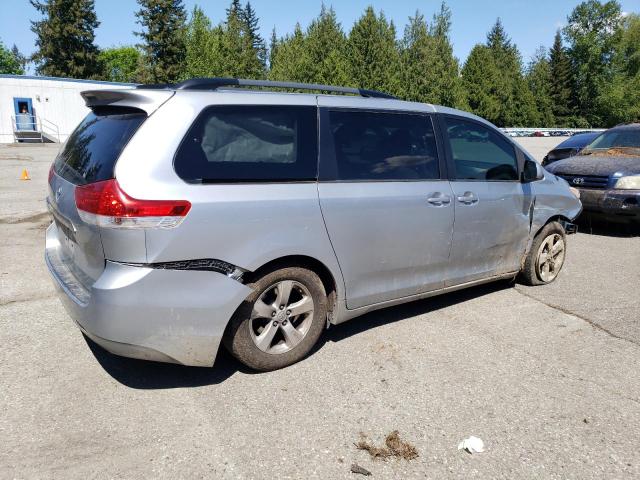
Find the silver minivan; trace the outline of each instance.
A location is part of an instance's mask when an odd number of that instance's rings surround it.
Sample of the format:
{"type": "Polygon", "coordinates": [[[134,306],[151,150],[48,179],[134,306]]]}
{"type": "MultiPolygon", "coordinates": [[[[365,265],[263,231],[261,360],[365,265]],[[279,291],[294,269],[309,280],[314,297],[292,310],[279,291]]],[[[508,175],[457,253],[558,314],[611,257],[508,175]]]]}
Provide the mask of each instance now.
{"type": "Polygon", "coordinates": [[[90,112],[68,139],[50,170],[47,204],[54,221],[46,232],[46,261],[67,311],[85,335],[115,355],[198,366],[212,366],[221,343],[243,363],[256,370],[272,370],[292,364],[306,356],[326,328],[377,309],[496,280],[519,277],[527,284],[547,284],[556,278],[565,260],[566,234],[576,231],[571,221],[581,212],[581,204],[566,182],[543,170],[527,153],[486,120],[446,107],[401,101],[380,92],[331,86],[215,78],[189,80],[179,84],[83,92],[90,112]],[[310,93],[284,93],[285,88],[310,93]]]}

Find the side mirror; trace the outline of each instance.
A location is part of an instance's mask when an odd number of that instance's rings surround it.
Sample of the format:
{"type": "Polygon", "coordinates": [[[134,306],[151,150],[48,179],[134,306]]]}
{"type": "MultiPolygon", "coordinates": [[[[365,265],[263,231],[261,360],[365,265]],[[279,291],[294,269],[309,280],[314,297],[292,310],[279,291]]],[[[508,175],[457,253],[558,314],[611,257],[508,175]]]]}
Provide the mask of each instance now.
{"type": "Polygon", "coordinates": [[[525,161],[523,170],[521,176],[521,180],[523,183],[527,183],[543,179],[544,177],[544,171],[542,166],[538,163],[534,161],[527,159],[525,161]]]}

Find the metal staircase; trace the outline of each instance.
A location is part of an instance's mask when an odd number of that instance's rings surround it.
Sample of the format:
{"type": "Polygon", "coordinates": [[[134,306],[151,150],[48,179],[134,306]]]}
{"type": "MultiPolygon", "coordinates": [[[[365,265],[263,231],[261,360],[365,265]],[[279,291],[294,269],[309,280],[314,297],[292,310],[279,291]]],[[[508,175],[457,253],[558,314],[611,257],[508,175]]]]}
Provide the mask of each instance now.
{"type": "Polygon", "coordinates": [[[54,123],[39,116],[27,115],[24,114],[11,117],[14,140],[17,143],[60,143],[59,127],[54,123]]]}

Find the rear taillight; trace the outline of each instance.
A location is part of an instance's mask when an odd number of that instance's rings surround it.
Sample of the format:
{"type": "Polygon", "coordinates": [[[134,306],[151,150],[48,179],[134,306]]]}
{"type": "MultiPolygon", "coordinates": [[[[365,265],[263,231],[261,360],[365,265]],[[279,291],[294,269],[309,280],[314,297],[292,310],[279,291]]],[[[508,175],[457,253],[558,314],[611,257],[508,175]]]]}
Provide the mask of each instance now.
{"type": "Polygon", "coordinates": [[[140,200],[132,198],[123,191],[115,179],[75,187],[75,193],[76,206],[83,221],[103,227],[118,228],[171,228],[180,224],[191,208],[190,202],[182,200],[140,200]]]}
{"type": "Polygon", "coordinates": [[[51,184],[51,181],[53,177],[54,173],[54,164],[52,164],[49,171],[48,176],[48,183],[51,184]]]}

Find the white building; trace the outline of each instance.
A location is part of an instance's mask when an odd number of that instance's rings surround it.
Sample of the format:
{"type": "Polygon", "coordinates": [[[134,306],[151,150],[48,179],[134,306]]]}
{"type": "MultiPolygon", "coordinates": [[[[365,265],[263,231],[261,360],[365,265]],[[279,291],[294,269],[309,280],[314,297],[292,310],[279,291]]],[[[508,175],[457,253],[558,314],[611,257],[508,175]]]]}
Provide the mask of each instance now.
{"type": "Polygon", "coordinates": [[[23,140],[64,142],[73,130],[89,111],[79,93],[86,90],[129,87],[133,84],[49,77],[0,74],[0,143],[13,143],[19,138],[23,140]]]}

